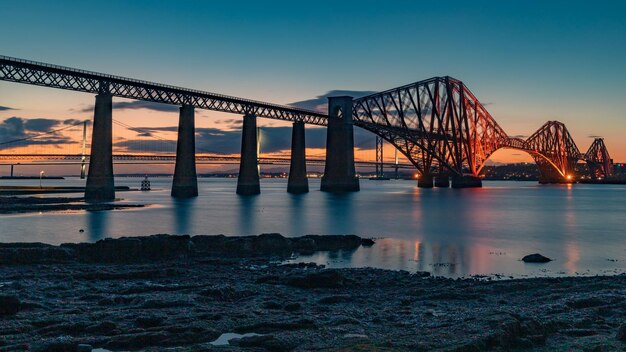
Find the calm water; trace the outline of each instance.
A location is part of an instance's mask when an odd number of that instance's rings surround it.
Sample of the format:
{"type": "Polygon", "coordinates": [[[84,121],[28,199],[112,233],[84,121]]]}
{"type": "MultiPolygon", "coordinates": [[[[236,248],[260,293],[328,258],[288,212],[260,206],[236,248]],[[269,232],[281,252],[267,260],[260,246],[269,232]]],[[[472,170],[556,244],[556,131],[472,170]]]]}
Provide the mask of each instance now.
{"type": "MultiPolygon", "coordinates": [[[[370,266],[394,269],[430,271],[435,274],[455,277],[479,274],[503,274],[517,276],[588,275],[626,272],[626,185],[579,185],[541,186],[533,182],[484,182],[483,189],[417,189],[413,181],[361,181],[361,192],[339,195],[319,192],[319,180],[310,180],[311,193],[296,196],[286,193],[286,180],[262,180],[262,195],[252,197],[242,197],[235,194],[236,182],[232,179],[200,179],[200,197],[186,201],[176,201],[169,196],[171,178],[153,178],[151,192],[117,192],[123,202],[151,204],[143,209],[96,212],[50,213],[18,215],[0,215],[0,242],[36,241],[56,244],[66,242],[95,241],[102,238],[161,233],[180,234],[222,234],[233,235],[278,232],[288,236],[311,234],[355,234],[366,237],[384,238],[371,248],[361,248],[353,252],[323,253],[300,259],[335,266],[370,266]],[[556,260],[544,265],[525,264],[519,260],[523,255],[539,252],[556,260]]],[[[45,180],[44,185],[82,185],[79,179],[45,180]]],[[[139,188],[141,178],[116,178],[116,184],[139,188]]],[[[38,181],[3,181],[3,184],[31,184],[38,181]]]]}

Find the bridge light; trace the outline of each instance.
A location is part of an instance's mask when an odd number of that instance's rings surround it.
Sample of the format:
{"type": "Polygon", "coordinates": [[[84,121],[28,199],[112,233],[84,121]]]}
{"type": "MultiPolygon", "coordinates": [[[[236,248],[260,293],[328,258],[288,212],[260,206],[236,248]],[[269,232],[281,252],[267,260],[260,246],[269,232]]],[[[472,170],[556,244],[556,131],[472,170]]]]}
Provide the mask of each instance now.
{"type": "Polygon", "coordinates": [[[572,175],[567,175],[566,178],[567,176],[567,180],[572,180],[572,175]]]}

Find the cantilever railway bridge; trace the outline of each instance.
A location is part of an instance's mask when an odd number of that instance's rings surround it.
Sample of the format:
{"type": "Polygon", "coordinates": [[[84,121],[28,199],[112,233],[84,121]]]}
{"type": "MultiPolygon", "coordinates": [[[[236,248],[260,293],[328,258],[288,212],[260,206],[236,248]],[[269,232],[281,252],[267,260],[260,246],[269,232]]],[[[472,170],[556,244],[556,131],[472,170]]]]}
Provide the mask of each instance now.
{"type": "MultiPolygon", "coordinates": [[[[390,143],[406,157],[421,175],[418,186],[426,187],[439,186],[447,186],[451,178],[453,187],[480,187],[479,173],[491,155],[500,148],[514,148],[528,153],[535,159],[540,171],[540,182],[569,182],[575,180],[574,167],[581,160],[587,163],[594,177],[610,177],[612,170],[612,161],[602,139],[596,139],[586,153],[581,153],[564,124],[557,121],[548,121],[527,139],[510,137],[466,86],[462,81],[449,77],[436,77],[356,99],[349,97],[330,97],[328,114],[303,109],[110,75],[8,57],[0,55],[0,80],[96,94],[90,168],[93,189],[98,198],[107,199],[111,197],[112,176],[111,133],[111,100],[113,96],[181,106],[174,187],[192,188],[195,181],[194,126],[194,108],[244,115],[239,186],[240,193],[258,193],[258,157],[256,149],[256,118],[261,117],[295,122],[292,139],[291,174],[302,175],[304,160],[304,124],[327,126],[327,149],[322,190],[335,191],[358,191],[358,180],[355,180],[352,125],[368,130],[390,143]]],[[[299,175],[293,184],[302,184],[307,182],[299,175]]]]}

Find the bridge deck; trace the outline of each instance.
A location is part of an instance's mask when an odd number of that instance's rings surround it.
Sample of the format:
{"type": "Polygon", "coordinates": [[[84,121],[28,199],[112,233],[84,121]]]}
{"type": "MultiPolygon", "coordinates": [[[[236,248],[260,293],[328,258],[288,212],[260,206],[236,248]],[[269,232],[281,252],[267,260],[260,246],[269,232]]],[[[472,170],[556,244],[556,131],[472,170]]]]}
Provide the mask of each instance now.
{"type": "Polygon", "coordinates": [[[303,121],[309,124],[326,125],[327,115],[318,112],[282,105],[269,103],[174,86],[72,68],[4,56],[0,56],[0,80],[77,91],[97,94],[107,92],[118,97],[176,105],[191,104],[198,108],[231,113],[244,114],[251,113],[261,117],[291,121],[303,121]]]}

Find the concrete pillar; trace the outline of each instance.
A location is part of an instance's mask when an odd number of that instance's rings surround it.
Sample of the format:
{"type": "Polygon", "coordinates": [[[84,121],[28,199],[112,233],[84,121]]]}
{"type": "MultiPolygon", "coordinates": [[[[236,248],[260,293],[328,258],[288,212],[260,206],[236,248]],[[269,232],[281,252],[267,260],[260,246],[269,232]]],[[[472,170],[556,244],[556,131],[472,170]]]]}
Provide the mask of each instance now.
{"type": "Polygon", "coordinates": [[[112,153],[112,95],[108,93],[101,93],[96,96],[96,101],[94,109],[94,115],[90,159],[84,199],[88,202],[96,202],[111,201],[115,199],[115,192],[113,172],[112,153]]]}
{"type": "Polygon", "coordinates": [[[352,116],[352,97],[342,96],[344,97],[329,97],[328,109],[329,107],[326,146],[326,159],[324,175],[321,180],[321,191],[334,192],[348,192],[359,191],[359,181],[356,175],[354,161],[354,142],[352,116]]]}
{"type": "Polygon", "coordinates": [[[429,174],[422,174],[418,179],[417,187],[420,188],[432,188],[433,186],[433,176],[429,174]]]}
{"type": "Polygon", "coordinates": [[[197,178],[195,156],[195,121],[194,107],[191,105],[184,105],[180,107],[178,133],[176,159],[175,169],[171,194],[172,197],[183,198],[194,197],[198,196],[197,178]]]}
{"type": "Polygon", "coordinates": [[[456,175],[452,176],[452,188],[473,188],[482,187],[482,182],[480,178],[473,176],[469,175],[465,175],[461,176],[459,175],[456,175]]]}
{"type": "Polygon", "coordinates": [[[305,129],[304,122],[300,121],[293,122],[291,153],[291,161],[288,182],[287,192],[297,194],[310,192],[306,173],[306,158],[305,135],[305,129]]]}
{"type": "Polygon", "coordinates": [[[252,114],[246,114],[244,117],[242,131],[242,140],[240,162],[240,167],[236,194],[245,195],[255,195],[260,193],[259,172],[258,166],[256,116],[252,114]]]}
{"type": "Polygon", "coordinates": [[[448,188],[450,187],[450,183],[449,176],[447,175],[442,175],[440,176],[436,176],[434,182],[434,186],[440,188],[448,188]]]}

